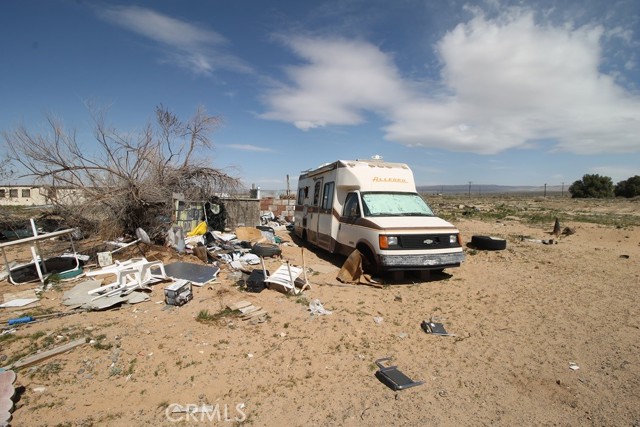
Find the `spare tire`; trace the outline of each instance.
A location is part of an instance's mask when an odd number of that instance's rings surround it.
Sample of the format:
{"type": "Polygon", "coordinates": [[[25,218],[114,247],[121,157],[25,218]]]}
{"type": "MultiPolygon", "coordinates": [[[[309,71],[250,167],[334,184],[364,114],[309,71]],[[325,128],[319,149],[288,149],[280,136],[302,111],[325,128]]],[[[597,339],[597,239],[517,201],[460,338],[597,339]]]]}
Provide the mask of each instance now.
{"type": "Polygon", "coordinates": [[[265,243],[257,243],[252,246],[251,252],[260,257],[270,257],[282,254],[279,246],[275,244],[265,243]]]}
{"type": "Polygon", "coordinates": [[[471,245],[478,249],[489,250],[502,250],[506,249],[506,240],[500,238],[489,236],[485,236],[473,235],[471,241],[471,245]]]}

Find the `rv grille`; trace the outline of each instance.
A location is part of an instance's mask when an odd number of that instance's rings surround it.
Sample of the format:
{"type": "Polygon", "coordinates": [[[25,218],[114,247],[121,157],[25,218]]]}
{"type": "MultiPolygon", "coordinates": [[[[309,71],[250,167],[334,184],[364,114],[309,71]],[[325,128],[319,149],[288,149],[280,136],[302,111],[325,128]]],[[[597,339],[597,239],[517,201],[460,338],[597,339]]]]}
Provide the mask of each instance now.
{"type": "Polygon", "coordinates": [[[402,249],[441,249],[455,247],[459,247],[458,242],[450,243],[450,234],[422,234],[418,235],[398,235],[399,242],[398,246],[402,249]]]}

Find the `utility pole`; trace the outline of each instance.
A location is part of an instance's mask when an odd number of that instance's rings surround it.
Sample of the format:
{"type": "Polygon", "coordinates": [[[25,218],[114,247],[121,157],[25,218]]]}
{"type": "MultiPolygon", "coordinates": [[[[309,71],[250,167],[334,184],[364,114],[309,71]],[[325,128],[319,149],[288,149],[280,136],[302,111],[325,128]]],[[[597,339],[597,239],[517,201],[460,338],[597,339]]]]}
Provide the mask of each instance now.
{"type": "Polygon", "coordinates": [[[564,196],[564,182],[562,182],[561,198],[565,197],[564,196]]]}
{"type": "Polygon", "coordinates": [[[289,174],[287,174],[286,177],[286,181],[287,187],[286,191],[287,199],[289,199],[290,195],[290,187],[289,174]]]}
{"type": "Polygon", "coordinates": [[[471,187],[472,181],[467,182],[469,183],[468,192],[468,196],[470,199],[471,193],[471,187]]]}
{"type": "Polygon", "coordinates": [[[546,199],[547,191],[547,183],[545,183],[544,186],[544,196],[546,199]]]}

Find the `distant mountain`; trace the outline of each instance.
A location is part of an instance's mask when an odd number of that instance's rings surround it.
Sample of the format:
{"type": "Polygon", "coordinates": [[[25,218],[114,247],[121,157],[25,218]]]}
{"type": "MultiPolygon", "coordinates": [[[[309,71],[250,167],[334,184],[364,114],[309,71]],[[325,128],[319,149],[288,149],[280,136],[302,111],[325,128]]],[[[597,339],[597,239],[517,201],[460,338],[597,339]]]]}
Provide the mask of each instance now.
{"type": "MultiPolygon", "coordinates": [[[[476,184],[472,183],[471,186],[467,185],[443,185],[417,186],[418,192],[423,193],[440,194],[467,194],[470,192],[474,195],[481,194],[504,193],[536,193],[545,191],[545,186],[517,186],[476,184]]],[[[546,190],[548,192],[559,192],[563,191],[563,187],[560,185],[547,185],[546,190]]],[[[567,191],[568,186],[564,186],[564,191],[567,191]]]]}

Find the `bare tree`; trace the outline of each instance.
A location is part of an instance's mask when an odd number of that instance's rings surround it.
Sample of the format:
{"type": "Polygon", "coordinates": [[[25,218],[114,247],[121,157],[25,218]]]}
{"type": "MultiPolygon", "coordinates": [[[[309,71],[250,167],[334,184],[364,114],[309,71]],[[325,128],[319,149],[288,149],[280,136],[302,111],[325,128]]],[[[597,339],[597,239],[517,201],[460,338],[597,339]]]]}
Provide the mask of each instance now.
{"type": "Polygon", "coordinates": [[[79,142],[75,131],[66,129],[59,120],[51,116],[47,117],[48,133],[31,132],[23,125],[3,134],[12,161],[26,169],[24,175],[47,187],[49,200],[65,214],[74,218],[95,219],[106,224],[111,235],[124,232],[132,232],[137,226],[154,230],[161,217],[170,218],[172,211],[171,201],[173,193],[183,193],[185,197],[199,199],[221,192],[233,192],[239,184],[238,179],[223,171],[206,165],[213,146],[210,136],[220,122],[219,117],[209,116],[201,106],[190,119],[185,122],[161,104],[156,108],[155,123],[148,123],[142,131],[137,133],[123,133],[108,124],[103,110],[90,109],[93,125],[94,145],[79,142]]]}

